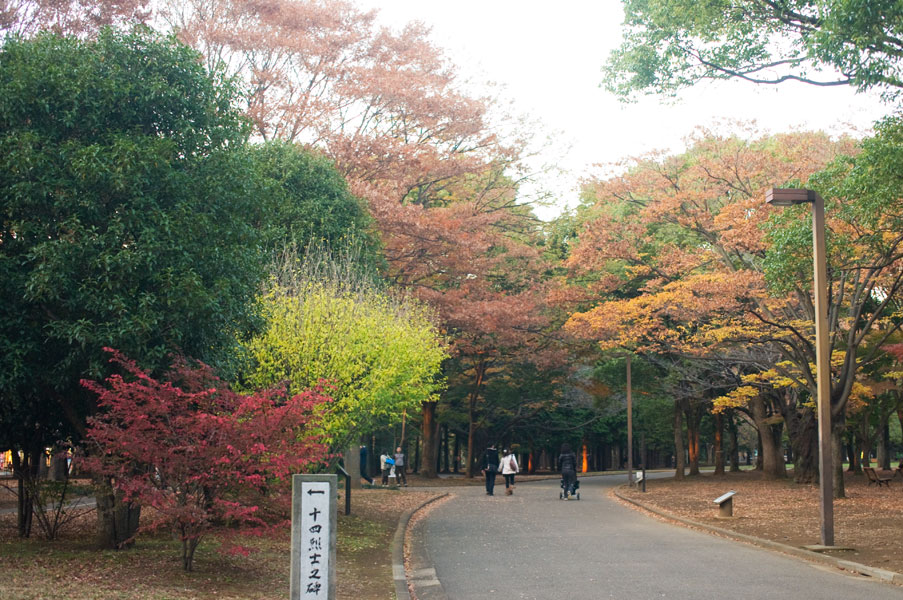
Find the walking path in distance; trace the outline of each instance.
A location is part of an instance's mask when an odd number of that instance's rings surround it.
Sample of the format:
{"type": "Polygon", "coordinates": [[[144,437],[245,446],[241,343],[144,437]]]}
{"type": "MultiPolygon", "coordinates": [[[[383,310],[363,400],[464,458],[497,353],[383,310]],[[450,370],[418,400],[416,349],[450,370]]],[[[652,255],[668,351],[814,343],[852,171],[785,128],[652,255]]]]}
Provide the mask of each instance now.
{"type": "Polygon", "coordinates": [[[818,598],[824,600],[867,598],[871,600],[903,599],[903,589],[826,567],[662,522],[625,507],[607,497],[610,487],[626,482],[624,475],[581,478],[581,501],[561,501],[557,480],[518,484],[514,496],[504,496],[504,485],[496,487],[496,495],[489,498],[481,487],[455,487],[453,498],[434,508],[414,530],[418,546],[423,547],[449,600],[501,600],[524,599],[546,600],[619,599],[705,599],[758,600],[770,598],[818,598]]]}

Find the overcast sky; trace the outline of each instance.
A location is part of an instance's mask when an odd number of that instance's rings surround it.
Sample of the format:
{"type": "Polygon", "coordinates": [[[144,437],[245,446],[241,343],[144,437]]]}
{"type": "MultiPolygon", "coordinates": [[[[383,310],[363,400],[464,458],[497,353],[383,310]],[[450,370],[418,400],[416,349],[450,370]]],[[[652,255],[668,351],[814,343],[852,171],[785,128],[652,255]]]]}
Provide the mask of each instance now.
{"type": "MultiPolygon", "coordinates": [[[[620,0],[457,0],[449,2],[434,0],[356,0],[361,8],[379,8],[380,21],[394,28],[416,19],[432,27],[434,41],[445,50],[462,75],[476,81],[492,81],[504,87],[503,95],[512,101],[514,110],[540,121],[543,137],[552,136],[556,143],[541,159],[565,169],[565,175],[539,177],[535,185],[553,190],[561,205],[575,205],[577,197],[576,188],[581,177],[603,171],[597,164],[608,165],[629,157],[660,149],[680,151],[683,139],[700,125],[725,131],[730,125],[717,125],[734,120],[755,121],[764,131],[777,132],[796,128],[825,130],[834,133],[868,129],[873,122],[888,112],[875,95],[856,94],[846,87],[822,88],[793,83],[776,86],[758,86],[742,82],[707,82],[681,93],[676,103],[648,97],[638,103],[625,105],[601,87],[601,68],[610,51],[620,45],[622,13],[620,0]]],[[[547,209],[540,212],[546,219],[557,211],[547,209]]]]}

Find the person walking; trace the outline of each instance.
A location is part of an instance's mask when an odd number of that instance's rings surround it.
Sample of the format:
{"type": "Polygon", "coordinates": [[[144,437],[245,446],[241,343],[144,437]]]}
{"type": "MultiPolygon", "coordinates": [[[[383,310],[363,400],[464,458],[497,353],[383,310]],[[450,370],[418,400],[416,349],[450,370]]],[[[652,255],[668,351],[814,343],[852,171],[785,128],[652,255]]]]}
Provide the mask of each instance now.
{"type": "Polygon", "coordinates": [[[486,494],[493,497],[495,481],[500,459],[498,451],[495,447],[495,443],[491,443],[484,452],[481,461],[481,469],[485,477],[486,494]]]}
{"type": "Polygon", "coordinates": [[[514,484],[515,474],[519,472],[519,467],[515,455],[507,449],[503,449],[503,455],[499,464],[499,471],[503,474],[505,481],[506,495],[512,495],[514,490],[514,484]]]}
{"type": "Polygon", "coordinates": [[[561,447],[558,459],[558,466],[564,486],[564,496],[566,500],[575,493],[577,459],[576,455],[572,450],[569,444],[565,442],[561,447]]]}
{"type": "Polygon", "coordinates": [[[402,451],[402,447],[397,447],[394,455],[396,476],[396,481],[406,487],[407,485],[405,470],[405,455],[402,451]]]}
{"type": "Polygon", "coordinates": [[[373,480],[368,474],[368,454],[366,445],[360,445],[360,474],[361,478],[367,481],[369,485],[373,485],[373,480]]]}

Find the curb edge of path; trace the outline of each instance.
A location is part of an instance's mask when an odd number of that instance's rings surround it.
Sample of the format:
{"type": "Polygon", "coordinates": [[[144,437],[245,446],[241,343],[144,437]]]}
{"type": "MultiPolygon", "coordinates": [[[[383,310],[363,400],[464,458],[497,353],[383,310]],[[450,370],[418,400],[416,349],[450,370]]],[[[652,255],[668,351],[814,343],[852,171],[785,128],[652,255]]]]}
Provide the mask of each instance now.
{"type": "MultiPolygon", "coordinates": [[[[449,496],[449,493],[443,493],[428,499],[418,506],[404,513],[399,520],[391,545],[393,578],[395,587],[395,595],[397,600],[408,600],[412,599],[408,583],[408,578],[404,564],[404,546],[408,525],[413,515],[433,502],[449,496]]],[[[430,595],[431,599],[446,598],[439,582],[438,591],[441,595],[430,595]]],[[[418,580],[411,576],[411,583],[416,589],[418,580]]],[[[435,577],[435,571],[432,576],[435,577]]]]}
{"type": "Polygon", "coordinates": [[[816,562],[836,567],[843,570],[850,571],[885,582],[903,586],[903,574],[888,570],[870,566],[793,546],[737,532],[684,518],[625,496],[621,494],[619,488],[612,488],[613,493],[620,499],[658,516],[670,520],[733,540],[776,551],[812,562],[816,562]]]}

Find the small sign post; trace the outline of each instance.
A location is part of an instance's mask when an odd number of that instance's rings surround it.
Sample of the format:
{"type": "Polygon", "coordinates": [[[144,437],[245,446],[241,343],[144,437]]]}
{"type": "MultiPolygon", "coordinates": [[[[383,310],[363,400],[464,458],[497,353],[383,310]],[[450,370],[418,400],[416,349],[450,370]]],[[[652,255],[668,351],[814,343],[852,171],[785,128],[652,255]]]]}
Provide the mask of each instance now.
{"type": "Polygon", "coordinates": [[[290,600],[335,600],[336,499],[337,491],[337,476],[333,474],[319,475],[293,475],[291,543],[290,600]]]}

